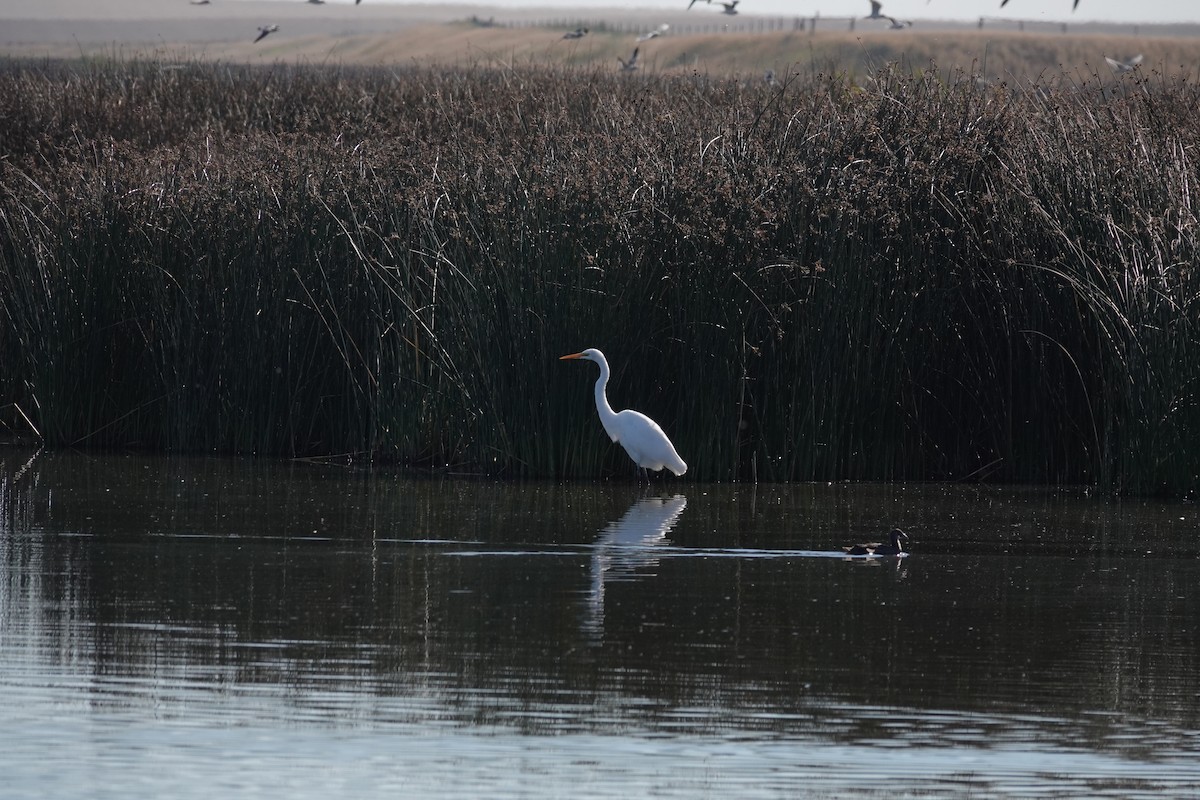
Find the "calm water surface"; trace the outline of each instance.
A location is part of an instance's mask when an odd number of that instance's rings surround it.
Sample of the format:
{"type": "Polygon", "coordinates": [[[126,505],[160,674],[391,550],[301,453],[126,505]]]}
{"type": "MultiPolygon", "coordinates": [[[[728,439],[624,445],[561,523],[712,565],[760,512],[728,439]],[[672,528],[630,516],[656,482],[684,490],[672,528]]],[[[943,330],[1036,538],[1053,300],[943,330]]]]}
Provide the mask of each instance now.
{"type": "Polygon", "coordinates": [[[408,482],[388,473],[297,464],[44,454],[0,450],[0,765],[6,798],[417,797],[1196,797],[1200,790],[1200,566],[1195,558],[1200,517],[1192,503],[1103,501],[1075,491],[1050,492],[963,486],[703,486],[664,480],[652,486],[408,482]],[[913,534],[912,555],[903,559],[843,559],[837,545],[876,538],[896,523],[913,534]]]}

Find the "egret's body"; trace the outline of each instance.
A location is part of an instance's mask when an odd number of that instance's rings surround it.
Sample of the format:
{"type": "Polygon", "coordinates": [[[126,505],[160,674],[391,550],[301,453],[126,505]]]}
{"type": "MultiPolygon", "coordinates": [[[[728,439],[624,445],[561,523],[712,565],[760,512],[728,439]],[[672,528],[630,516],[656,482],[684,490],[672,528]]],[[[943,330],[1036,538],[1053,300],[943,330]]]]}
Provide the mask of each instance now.
{"type": "Polygon", "coordinates": [[[627,409],[616,413],[607,401],[606,388],[610,375],[609,365],[603,353],[596,349],[588,349],[578,353],[564,356],[559,360],[578,359],[589,360],[599,364],[600,374],[595,385],[595,400],[598,414],[605,431],[613,441],[621,445],[638,467],[658,471],[666,468],[679,477],[687,471],[687,466],[659,425],[642,413],[627,409]]]}

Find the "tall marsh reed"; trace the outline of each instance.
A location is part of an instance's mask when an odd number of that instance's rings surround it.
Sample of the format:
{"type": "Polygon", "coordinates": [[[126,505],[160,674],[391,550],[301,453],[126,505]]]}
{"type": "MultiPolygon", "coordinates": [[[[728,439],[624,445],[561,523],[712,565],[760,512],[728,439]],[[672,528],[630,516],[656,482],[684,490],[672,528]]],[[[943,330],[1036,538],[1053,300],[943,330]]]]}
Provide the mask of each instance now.
{"type": "Polygon", "coordinates": [[[1196,205],[1200,94],[1192,83],[1150,75],[1086,80],[1029,91],[885,69],[863,88],[820,74],[776,85],[576,70],[253,68],[201,63],[3,64],[0,83],[0,403],[6,426],[26,432],[21,410],[50,444],[392,460],[424,469],[574,478],[628,473],[626,456],[605,440],[590,400],[595,371],[555,357],[593,345],[606,351],[615,369],[609,398],[659,419],[699,480],[988,480],[1091,483],[1116,492],[1189,494],[1200,479],[1200,297],[1196,205]]]}

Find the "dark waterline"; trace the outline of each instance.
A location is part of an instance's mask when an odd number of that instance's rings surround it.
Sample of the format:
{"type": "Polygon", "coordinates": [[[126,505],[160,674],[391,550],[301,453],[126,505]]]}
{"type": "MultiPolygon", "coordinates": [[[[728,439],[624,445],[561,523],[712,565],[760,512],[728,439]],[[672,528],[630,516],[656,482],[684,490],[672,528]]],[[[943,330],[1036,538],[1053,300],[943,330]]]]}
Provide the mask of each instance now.
{"type": "Polygon", "coordinates": [[[1192,557],[1198,514],[1188,503],[1099,501],[1082,492],[951,486],[638,486],[411,482],[385,474],[270,462],[43,454],[26,467],[29,453],[0,452],[0,690],[5,693],[0,761],[16,797],[243,796],[494,796],[833,796],[1194,796],[1200,788],[1198,565],[1192,557]],[[912,555],[903,559],[843,559],[837,546],[879,537],[893,524],[913,534],[912,555]]]}

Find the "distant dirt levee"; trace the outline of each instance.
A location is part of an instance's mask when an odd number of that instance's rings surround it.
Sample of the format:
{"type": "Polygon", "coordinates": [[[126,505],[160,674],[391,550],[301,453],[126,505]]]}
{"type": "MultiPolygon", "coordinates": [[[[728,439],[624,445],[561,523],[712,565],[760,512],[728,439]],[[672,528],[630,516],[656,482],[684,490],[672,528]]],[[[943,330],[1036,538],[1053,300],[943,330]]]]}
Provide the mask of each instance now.
{"type": "Polygon", "coordinates": [[[89,5],[87,13],[65,0],[53,0],[17,13],[0,8],[0,56],[67,58],[90,56],[220,61],[230,63],[334,63],[350,65],[540,65],[620,68],[619,62],[641,43],[637,73],[697,72],[709,75],[815,73],[868,74],[891,62],[917,69],[959,69],[999,81],[1075,73],[1085,75],[1110,70],[1106,57],[1121,62],[1142,54],[1144,70],[1186,74],[1200,59],[1200,26],[1107,26],[1058,23],[1020,24],[996,20],[986,25],[919,20],[905,30],[891,30],[874,20],[709,14],[581,9],[522,11],[465,6],[254,2],[164,5],[146,0],[109,0],[89,5]],[[564,38],[564,33],[587,28],[588,36],[564,38]]]}

